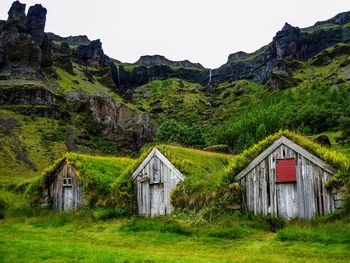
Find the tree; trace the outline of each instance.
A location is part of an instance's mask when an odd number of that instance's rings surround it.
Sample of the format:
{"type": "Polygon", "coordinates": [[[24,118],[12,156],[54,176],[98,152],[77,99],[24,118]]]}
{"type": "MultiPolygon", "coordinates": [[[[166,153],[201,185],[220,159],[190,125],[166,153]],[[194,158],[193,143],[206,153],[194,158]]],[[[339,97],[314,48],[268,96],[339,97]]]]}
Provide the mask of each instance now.
{"type": "Polygon", "coordinates": [[[202,129],[196,125],[189,127],[185,125],[181,125],[174,120],[169,121],[165,122],[159,127],[156,137],[157,142],[166,143],[174,142],[189,146],[201,147],[205,146],[205,141],[202,129]]]}
{"type": "Polygon", "coordinates": [[[344,144],[350,145],[350,118],[348,117],[342,116],[339,120],[339,124],[341,131],[341,135],[338,137],[336,139],[337,142],[342,145],[346,145],[344,144]]]}
{"type": "Polygon", "coordinates": [[[174,120],[171,120],[164,122],[159,128],[156,135],[156,140],[159,142],[166,142],[164,143],[171,142],[179,142],[182,128],[180,124],[179,124],[174,120]]]}

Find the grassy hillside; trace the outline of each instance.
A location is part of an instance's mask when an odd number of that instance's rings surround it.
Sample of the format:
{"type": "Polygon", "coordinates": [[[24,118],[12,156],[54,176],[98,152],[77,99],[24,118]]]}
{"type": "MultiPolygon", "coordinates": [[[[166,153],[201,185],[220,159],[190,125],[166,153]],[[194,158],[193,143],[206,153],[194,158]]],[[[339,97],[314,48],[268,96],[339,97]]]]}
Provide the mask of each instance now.
{"type": "Polygon", "coordinates": [[[347,51],[350,47],[348,44],[340,43],[321,52],[307,61],[285,62],[291,73],[282,73],[278,70],[274,73],[286,87],[272,90],[270,84],[261,85],[245,80],[241,80],[230,83],[225,82],[207,89],[196,84],[175,79],[165,80],[157,80],[135,89],[133,94],[135,106],[151,114],[159,124],[174,118],[178,123],[190,126],[196,124],[202,127],[206,140],[207,145],[218,144],[226,144],[232,147],[235,152],[240,152],[272,133],[284,128],[298,131],[308,135],[318,134],[324,132],[339,132],[339,117],[344,116],[349,116],[350,103],[350,58],[347,51]]]}
{"type": "Polygon", "coordinates": [[[175,79],[161,80],[154,80],[145,85],[136,88],[133,92],[133,102],[139,109],[147,112],[155,118],[159,124],[170,118],[172,118],[182,123],[188,124],[193,122],[196,123],[205,123],[211,111],[208,102],[209,102],[204,92],[205,88],[198,84],[173,78],[175,79]]]}

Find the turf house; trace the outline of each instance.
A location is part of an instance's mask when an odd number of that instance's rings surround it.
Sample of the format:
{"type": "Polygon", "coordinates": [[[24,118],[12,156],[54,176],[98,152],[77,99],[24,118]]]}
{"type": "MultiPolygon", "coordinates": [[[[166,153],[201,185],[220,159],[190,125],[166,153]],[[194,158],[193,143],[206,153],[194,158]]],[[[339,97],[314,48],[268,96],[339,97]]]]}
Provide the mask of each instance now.
{"type": "Polygon", "coordinates": [[[239,182],[243,190],[242,207],[254,212],[256,214],[270,214],[282,216],[288,218],[296,217],[309,219],[316,215],[320,215],[333,212],[341,206],[341,195],[332,191],[327,190],[326,183],[336,172],[336,168],[331,165],[309,151],[306,147],[316,150],[316,153],[325,153],[328,151],[300,136],[287,132],[287,134],[304,144],[305,148],[298,144],[291,139],[283,135],[274,135],[264,141],[271,141],[270,145],[263,142],[260,146],[267,146],[263,151],[250,161],[248,165],[236,175],[235,180],[239,182]]]}
{"type": "Polygon", "coordinates": [[[68,153],[62,158],[57,160],[41,174],[36,181],[31,184],[28,190],[31,204],[39,204],[58,211],[67,210],[76,210],[86,205],[93,206],[107,206],[112,205],[132,208],[133,204],[132,197],[132,189],[130,181],[128,178],[128,170],[136,160],[127,158],[107,157],[101,157],[72,153],[68,153]],[[122,201],[114,196],[124,196],[122,201]]]}
{"type": "Polygon", "coordinates": [[[162,215],[171,213],[172,209],[170,201],[170,193],[176,186],[180,182],[184,180],[184,177],[178,169],[155,147],[144,160],[132,175],[132,179],[134,183],[139,214],[145,216],[151,216],[162,215]]]}

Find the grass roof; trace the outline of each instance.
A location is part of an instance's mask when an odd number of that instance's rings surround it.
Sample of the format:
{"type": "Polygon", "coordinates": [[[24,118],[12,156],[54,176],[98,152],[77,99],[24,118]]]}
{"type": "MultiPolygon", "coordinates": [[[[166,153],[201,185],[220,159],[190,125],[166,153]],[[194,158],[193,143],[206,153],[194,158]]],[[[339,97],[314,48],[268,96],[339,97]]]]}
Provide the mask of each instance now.
{"type": "Polygon", "coordinates": [[[87,203],[91,205],[106,205],[111,203],[115,199],[113,195],[115,191],[120,190],[128,192],[128,195],[131,195],[132,186],[129,180],[127,172],[129,167],[135,163],[134,159],[127,158],[94,156],[75,153],[66,153],[65,156],[57,160],[50,166],[46,168],[38,178],[32,184],[28,189],[29,195],[33,201],[40,202],[44,190],[48,188],[63,166],[66,163],[74,167],[78,178],[84,185],[84,195],[87,203]]]}
{"type": "Polygon", "coordinates": [[[227,167],[231,160],[233,160],[234,156],[226,154],[202,151],[196,149],[186,148],[178,146],[171,146],[163,144],[156,146],[169,160],[182,174],[186,176],[185,182],[188,184],[192,184],[192,186],[204,186],[209,191],[213,190],[221,181],[223,177],[226,173],[227,167]]]}
{"type": "Polygon", "coordinates": [[[344,155],[328,148],[326,148],[303,136],[297,133],[286,130],[282,130],[267,137],[250,148],[244,151],[233,159],[230,162],[226,179],[225,180],[227,184],[234,182],[234,177],[241,171],[251,163],[254,159],[271,145],[282,136],[286,137],[335,168],[336,172],[334,176],[327,183],[327,185],[330,189],[332,186],[337,187],[341,185],[348,184],[350,175],[350,160],[344,155]]]}
{"type": "Polygon", "coordinates": [[[326,183],[331,186],[347,185],[349,190],[349,181],[350,162],[347,157],[330,149],[325,148],[299,134],[285,130],[279,132],[269,136],[255,145],[236,156],[221,153],[209,152],[178,146],[173,146],[161,144],[144,148],[139,158],[135,159],[125,158],[92,156],[73,153],[68,153],[62,158],[56,161],[41,174],[40,178],[33,183],[30,191],[42,197],[43,189],[48,187],[50,181],[57,174],[57,170],[65,161],[76,169],[77,175],[84,184],[84,195],[90,204],[115,205],[132,208],[134,203],[132,182],[129,178],[154,147],[160,150],[179,171],[185,176],[185,180],[176,187],[171,195],[171,202],[175,209],[183,211],[196,211],[212,207],[216,207],[222,210],[239,201],[240,189],[234,179],[237,174],[281,136],[285,136],[335,168],[337,173],[326,183]]]}
{"type": "MultiPolygon", "coordinates": [[[[227,168],[230,162],[234,159],[234,155],[203,151],[195,149],[178,146],[173,146],[163,144],[154,146],[185,176],[184,182],[179,184],[172,193],[171,198],[172,205],[178,210],[199,210],[206,207],[215,200],[216,200],[217,190],[227,173],[227,168]]],[[[147,148],[141,156],[134,170],[137,168],[140,163],[144,160],[151,150],[151,148],[147,148]]]]}

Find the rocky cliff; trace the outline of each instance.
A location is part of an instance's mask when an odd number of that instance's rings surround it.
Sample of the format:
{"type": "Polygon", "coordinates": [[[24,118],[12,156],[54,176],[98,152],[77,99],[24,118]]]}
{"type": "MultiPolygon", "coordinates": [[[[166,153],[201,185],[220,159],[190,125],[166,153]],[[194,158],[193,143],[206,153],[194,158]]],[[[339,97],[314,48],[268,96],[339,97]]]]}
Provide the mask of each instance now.
{"type": "MultiPolygon", "coordinates": [[[[350,12],[342,13],[326,21],[318,22],[313,26],[301,29],[286,23],[269,44],[252,53],[239,52],[229,55],[227,63],[216,69],[206,69],[201,64],[188,61],[172,61],[160,55],[142,56],[135,64],[123,63],[109,58],[104,52],[100,40],[90,40],[85,35],[64,37],[49,33],[45,33],[46,9],[40,5],[31,6],[26,14],[24,5],[17,1],[10,7],[7,21],[0,21],[0,105],[26,115],[35,114],[52,118],[66,118],[68,122],[76,114],[83,114],[92,119],[102,130],[100,135],[112,140],[124,148],[137,149],[144,143],[152,141],[154,132],[154,123],[143,110],[150,105],[144,105],[141,98],[153,99],[148,88],[153,86],[142,86],[155,81],[162,81],[174,78],[181,80],[198,85],[187,84],[178,89],[184,93],[198,94],[203,116],[208,116],[225,98],[226,94],[221,94],[220,85],[239,86],[231,83],[241,80],[248,80],[265,86],[273,90],[280,90],[297,85],[300,80],[292,74],[306,61],[312,60],[313,65],[326,65],[334,56],[347,53],[350,40],[350,12]],[[211,99],[220,94],[220,102],[216,102],[211,99]],[[186,86],[194,88],[186,90],[186,86]],[[336,47],[329,51],[330,47],[336,47]]],[[[159,112],[165,109],[160,108],[150,113],[159,112]]],[[[238,90],[237,95],[245,91],[238,90]]],[[[177,98],[180,102],[185,100],[177,98]]]]}
{"type": "Polygon", "coordinates": [[[269,84],[275,89],[284,88],[286,84],[291,78],[290,73],[297,64],[288,62],[295,61],[305,61],[311,58],[321,51],[338,43],[350,43],[350,12],[346,12],[340,14],[333,18],[323,22],[318,22],[313,26],[302,29],[294,27],[287,23],[284,26],[279,32],[277,32],[271,43],[255,52],[248,54],[244,52],[239,52],[229,56],[227,63],[218,68],[213,70],[213,74],[212,79],[213,83],[219,83],[225,81],[231,82],[237,80],[244,79],[248,79],[260,84],[269,84]],[[292,68],[288,67],[292,64],[292,68]]]}
{"type": "Polygon", "coordinates": [[[125,104],[119,96],[114,93],[117,87],[114,81],[116,68],[102,48],[102,43],[98,40],[90,41],[86,36],[68,37],[64,38],[51,33],[44,33],[47,10],[40,5],[31,6],[26,14],[26,5],[16,1],[12,5],[8,13],[8,20],[0,22],[0,108],[27,115],[36,115],[48,118],[62,118],[67,125],[75,125],[75,130],[96,131],[96,126],[99,135],[111,141],[122,151],[132,152],[139,149],[145,143],[152,141],[154,134],[154,123],[147,115],[125,104]],[[81,123],[75,121],[78,115],[92,121],[89,127],[81,127],[81,123]]]}

